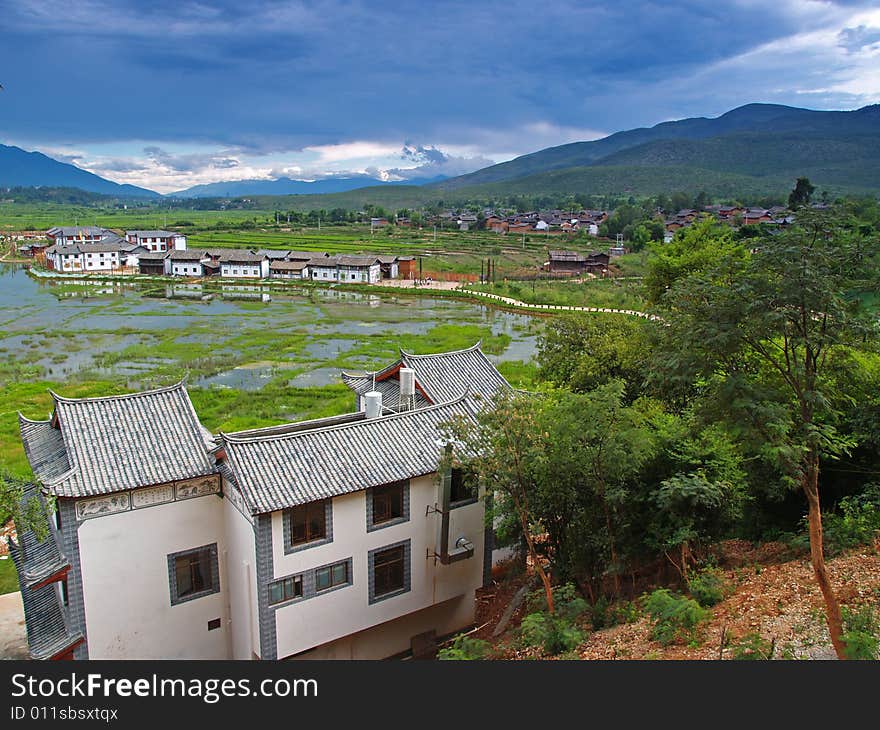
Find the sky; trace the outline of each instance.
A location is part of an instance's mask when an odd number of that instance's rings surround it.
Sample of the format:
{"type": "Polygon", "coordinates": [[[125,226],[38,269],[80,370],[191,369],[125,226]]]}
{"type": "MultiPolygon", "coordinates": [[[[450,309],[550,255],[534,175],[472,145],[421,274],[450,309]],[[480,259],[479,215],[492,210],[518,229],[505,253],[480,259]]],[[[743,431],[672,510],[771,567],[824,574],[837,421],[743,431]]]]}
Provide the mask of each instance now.
{"type": "Polygon", "coordinates": [[[339,0],[218,2],[214,0],[0,0],[0,142],[40,151],[120,183],[130,183],[166,193],[209,182],[283,177],[310,179],[357,173],[393,180],[460,174],[550,146],[598,138],[620,130],[694,116],[714,117],[745,103],[764,102],[818,109],[853,109],[880,102],[880,8],[876,2],[793,0],[640,1],[496,0],[367,1],[339,0]]]}

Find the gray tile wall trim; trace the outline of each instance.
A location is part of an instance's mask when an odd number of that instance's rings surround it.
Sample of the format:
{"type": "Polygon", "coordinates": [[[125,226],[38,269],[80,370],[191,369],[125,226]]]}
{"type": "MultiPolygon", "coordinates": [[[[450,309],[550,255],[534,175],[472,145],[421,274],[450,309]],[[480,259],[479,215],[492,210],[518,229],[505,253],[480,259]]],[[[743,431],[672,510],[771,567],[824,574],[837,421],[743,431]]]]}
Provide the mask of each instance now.
{"type": "Polygon", "coordinates": [[[397,542],[369,551],[368,556],[368,585],[369,589],[368,593],[370,605],[407,593],[411,590],[411,539],[397,542]],[[378,596],[375,595],[375,582],[374,569],[375,555],[380,552],[402,546],[404,549],[404,587],[399,590],[378,596]]]}
{"type": "Polygon", "coordinates": [[[217,542],[211,544],[172,553],[167,555],[167,559],[169,582],[170,601],[172,606],[177,605],[220,592],[220,581],[217,542]],[[203,551],[210,551],[210,567],[212,582],[211,588],[180,597],[178,592],[175,564],[177,558],[196,554],[203,551]]]}
{"type": "Polygon", "coordinates": [[[270,611],[290,605],[302,602],[306,600],[331,593],[338,590],[353,586],[353,561],[352,556],[344,559],[335,561],[306,570],[277,578],[272,583],[298,576],[302,577],[303,587],[303,596],[275,604],[267,604],[270,611]],[[343,584],[319,591],[316,590],[315,573],[319,570],[333,566],[344,562],[347,566],[348,583],[343,584]]]}
{"type": "Polygon", "coordinates": [[[80,523],[77,521],[74,500],[59,498],[57,502],[57,508],[60,512],[61,518],[61,544],[71,567],[67,577],[68,589],[68,604],[66,616],[68,622],[68,629],[72,632],[80,631],[86,640],[74,649],[74,658],[78,660],[85,660],[89,659],[88,650],[88,640],[86,627],[78,531],[80,523]]]}
{"type": "Polygon", "coordinates": [[[268,601],[268,586],[274,577],[274,565],[272,539],[272,517],[271,513],[256,515],[255,520],[256,572],[259,621],[260,651],[261,660],[277,660],[277,631],[275,611],[270,609],[268,601]]]}
{"type": "Polygon", "coordinates": [[[410,480],[405,480],[403,483],[402,506],[403,515],[399,518],[397,518],[378,524],[373,524],[373,501],[372,497],[373,489],[369,488],[365,490],[366,510],[366,528],[367,532],[371,532],[389,527],[407,522],[410,518],[410,480]]]}
{"type": "Polygon", "coordinates": [[[332,499],[328,498],[325,502],[325,538],[319,540],[315,540],[301,545],[293,546],[291,542],[292,528],[291,523],[292,513],[292,509],[284,510],[282,515],[284,544],[284,554],[289,554],[328,544],[333,542],[333,516],[332,499]]]}
{"type": "Polygon", "coordinates": [[[483,527],[484,535],[483,576],[483,587],[487,587],[491,585],[493,581],[492,571],[494,546],[495,540],[494,531],[494,527],[492,523],[493,501],[493,497],[491,492],[487,492],[484,501],[485,505],[483,527]]]}

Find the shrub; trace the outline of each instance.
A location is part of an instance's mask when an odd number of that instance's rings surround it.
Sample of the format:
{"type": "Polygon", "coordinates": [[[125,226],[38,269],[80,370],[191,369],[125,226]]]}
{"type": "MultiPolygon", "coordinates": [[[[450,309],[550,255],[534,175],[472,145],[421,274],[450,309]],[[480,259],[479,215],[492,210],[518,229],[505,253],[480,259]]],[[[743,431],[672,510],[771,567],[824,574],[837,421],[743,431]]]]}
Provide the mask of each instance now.
{"type": "Polygon", "coordinates": [[[652,631],[652,638],[664,645],[668,645],[674,642],[686,643],[695,639],[697,627],[708,618],[709,612],[698,604],[695,600],[678,595],[666,589],[657,589],[647,596],[644,601],[644,609],[655,622],[652,631]]]}
{"type": "Polygon", "coordinates": [[[713,606],[720,602],[727,594],[729,586],[722,571],[718,568],[708,567],[691,575],[688,580],[688,589],[692,597],[704,608],[713,606]]]}
{"type": "Polygon", "coordinates": [[[438,651],[437,658],[441,660],[478,660],[486,658],[489,652],[490,646],[488,642],[461,634],[455,637],[451,645],[438,651]]]}
{"type": "MultiPolygon", "coordinates": [[[[588,603],[578,595],[576,587],[571,583],[553,588],[554,607],[557,616],[573,621],[588,608],[588,603]]],[[[545,592],[542,588],[530,593],[527,598],[526,606],[529,613],[546,612],[547,608],[545,592]]]]}
{"type": "MultiPolygon", "coordinates": [[[[845,497],[839,502],[836,509],[823,515],[823,545],[828,555],[835,555],[846,549],[871,542],[880,532],[880,485],[870,484],[862,493],[845,497]]],[[[803,520],[803,532],[792,541],[793,546],[806,550],[809,546],[807,516],[803,520]]]]}
{"type": "Polygon", "coordinates": [[[567,619],[558,615],[553,616],[542,612],[535,612],[526,616],[521,623],[521,637],[525,646],[536,647],[540,645],[547,654],[554,655],[574,649],[583,639],[583,633],[567,619]]]}
{"type": "Polygon", "coordinates": [[[846,607],[842,609],[845,631],[842,637],[844,642],[847,659],[856,660],[873,660],[880,657],[880,623],[874,613],[873,607],[868,605],[856,610],[846,607]]]}
{"type": "Polygon", "coordinates": [[[597,601],[590,606],[590,612],[591,624],[594,631],[613,625],[610,614],[609,607],[609,601],[605,596],[601,596],[597,601]]]}
{"type": "Polygon", "coordinates": [[[775,650],[775,642],[764,639],[758,633],[750,632],[737,641],[732,641],[730,644],[732,660],[768,660],[772,658],[775,650]]]}

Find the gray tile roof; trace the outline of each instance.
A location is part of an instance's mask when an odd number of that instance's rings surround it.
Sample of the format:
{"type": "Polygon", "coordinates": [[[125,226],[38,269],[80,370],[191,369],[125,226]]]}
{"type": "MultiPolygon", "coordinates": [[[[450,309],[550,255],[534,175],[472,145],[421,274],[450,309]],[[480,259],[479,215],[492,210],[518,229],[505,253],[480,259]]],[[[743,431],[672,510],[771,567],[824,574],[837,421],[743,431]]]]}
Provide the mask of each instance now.
{"type": "Polygon", "coordinates": [[[204,250],[193,249],[187,250],[172,250],[167,253],[168,258],[173,261],[198,261],[207,256],[204,250]]]}
{"type": "MultiPolygon", "coordinates": [[[[70,470],[59,474],[60,462],[48,460],[54,476],[40,477],[46,491],[57,496],[72,497],[98,495],[213,473],[214,467],[208,453],[211,436],[200,423],[184,386],[180,382],[174,386],[133,394],[100,398],[69,399],[53,393],[55,411],[50,426],[59,428],[70,470]]],[[[29,458],[31,453],[56,453],[57,437],[23,422],[21,432],[29,458]]]]}
{"type": "Polygon", "coordinates": [[[144,237],[157,238],[165,238],[178,235],[185,235],[174,232],[163,230],[128,230],[125,235],[135,235],[142,238],[144,237]]]}
{"type": "Polygon", "coordinates": [[[417,388],[417,405],[419,400],[419,390],[432,404],[447,401],[466,391],[488,399],[493,397],[501,390],[511,390],[510,386],[491,361],[483,354],[479,340],[474,346],[463,350],[423,355],[417,355],[401,350],[401,359],[379,372],[360,375],[343,372],[343,382],[361,395],[373,389],[374,377],[376,389],[383,393],[383,405],[395,408],[399,396],[392,391],[399,388],[397,372],[400,366],[414,369],[417,388]],[[382,383],[392,383],[390,389],[382,383]]]}
{"type": "MultiPolygon", "coordinates": [[[[50,659],[71,649],[84,639],[81,633],[68,631],[56,587],[51,582],[35,589],[42,581],[69,567],[69,563],[59,550],[50,522],[48,538],[40,542],[32,531],[19,529],[17,543],[8,537],[7,541],[18,575],[24,609],[29,652],[32,659],[39,660],[50,659]]],[[[42,500],[38,485],[31,484],[24,491],[24,500],[28,501],[34,497],[42,500]]],[[[48,523],[48,518],[43,501],[44,512],[43,517],[48,523]]]]}
{"type": "MultiPolygon", "coordinates": [[[[372,374],[358,375],[343,372],[342,377],[344,383],[358,394],[362,396],[371,391],[381,392],[383,407],[393,410],[399,408],[400,382],[395,376],[384,380],[378,380],[374,382],[372,374]]],[[[416,407],[423,407],[431,404],[417,388],[416,393],[416,407]]]]}
{"type": "Polygon", "coordinates": [[[236,483],[254,514],[265,513],[436,472],[441,451],[439,425],[458,416],[473,418],[473,404],[463,396],[457,400],[425,408],[377,418],[270,435],[254,435],[254,431],[237,434],[220,434],[222,448],[236,483]]]}
{"type": "Polygon", "coordinates": [[[270,270],[275,271],[301,271],[309,265],[307,261],[280,261],[274,260],[270,262],[270,270]]]}
{"type": "Polygon", "coordinates": [[[336,257],[336,261],[340,266],[363,267],[369,267],[379,262],[378,257],[374,256],[364,256],[340,255],[336,257]]]}
{"type": "Polygon", "coordinates": [[[256,254],[250,251],[238,250],[224,250],[219,257],[220,262],[226,263],[230,263],[245,262],[243,263],[260,262],[266,258],[264,255],[256,254]]]}
{"type": "Polygon", "coordinates": [[[109,232],[108,230],[100,227],[91,226],[77,227],[79,226],[69,227],[61,226],[63,227],[55,227],[48,229],[47,234],[52,235],[62,235],[66,237],[73,236],[77,236],[81,233],[85,235],[96,235],[109,232]]]}
{"type": "Polygon", "coordinates": [[[71,466],[67,456],[66,448],[60,430],[53,428],[49,420],[41,421],[29,420],[19,413],[19,421],[20,431],[25,452],[34,474],[41,482],[53,481],[70,471],[71,466]]]}

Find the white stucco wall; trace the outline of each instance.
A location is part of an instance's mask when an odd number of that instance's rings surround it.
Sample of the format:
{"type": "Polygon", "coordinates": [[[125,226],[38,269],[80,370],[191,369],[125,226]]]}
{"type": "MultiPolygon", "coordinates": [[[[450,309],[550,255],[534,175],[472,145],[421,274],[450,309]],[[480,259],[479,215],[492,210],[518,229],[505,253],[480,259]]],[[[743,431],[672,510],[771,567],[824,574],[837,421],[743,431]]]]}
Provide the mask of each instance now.
{"type": "MultiPolygon", "coordinates": [[[[466,611],[459,606],[452,607],[455,617],[451,625],[441,610],[431,619],[438,631],[449,632],[471,623],[474,613],[473,592],[482,584],[484,503],[479,502],[451,510],[450,547],[461,534],[468,537],[476,546],[473,557],[447,566],[426,557],[428,550],[440,550],[436,543],[440,513],[426,514],[427,507],[438,503],[438,486],[434,474],[410,480],[410,520],[371,532],[366,530],[366,493],[362,491],[333,499],[333,542],[284,555],[282,512],[272,513],[272,533],[274,578],[281,578],[352,557],[352,585],[275,609],[279,659],[283,658],[379,625],[459,596],[465,596],[466,611]],[[369,604],[368,552],[407,539],[411,540],[411,589],[407,593],[369,604]]],[[[386,656],[408,648],[411,636],[433,626],[422,627],[415,631],[405,622],[384,626],[381,633],[385,647],[377,650],[386,656]]]]}
{"type": "MultiPolygon", "coordinates": [[[[224,499],[224,522],[226,539],[225,586],[228,593],[230,645],[232,659],[251,659],[255,654],[259,654],[259,615],[257,597],[255,539],[253,526],[229,499],[224,499]]],[[[233,488],[226,483],[224,487],[224,493],[233,488]]]]}
{"type": "Polygon", "coordinates": [[[84,520],[78,530],[89,656],[94,659],[188,658],[220,659],[229,657],[227,637],[226,580],[224,525],[224,502],[216,494],[84,520]],[[167,554],[199,547],[217,542],[220,576],[220,592],[171,606],[167,554]],[[208,621],[221,617],[221,628],[211,631],[207,629],[208,621]]]}

